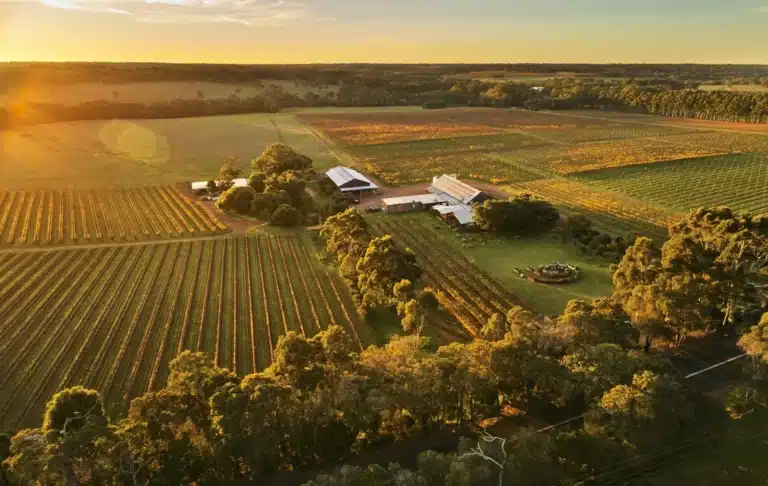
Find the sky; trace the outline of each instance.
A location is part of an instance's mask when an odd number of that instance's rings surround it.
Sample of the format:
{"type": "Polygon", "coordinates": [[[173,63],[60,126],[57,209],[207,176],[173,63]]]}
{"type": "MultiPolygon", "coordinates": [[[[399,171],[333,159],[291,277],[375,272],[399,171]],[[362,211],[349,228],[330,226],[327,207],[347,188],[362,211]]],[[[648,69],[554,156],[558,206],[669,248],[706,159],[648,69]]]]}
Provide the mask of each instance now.
{"type": "Polygon", "coordinates": [[[768,64],[768,0],[318,0],[0,0],[0,61],[135,61],[233,63],[330,63],[334,62],[457,63],[573,62],[594,63],[747,63],[768,64]]]}

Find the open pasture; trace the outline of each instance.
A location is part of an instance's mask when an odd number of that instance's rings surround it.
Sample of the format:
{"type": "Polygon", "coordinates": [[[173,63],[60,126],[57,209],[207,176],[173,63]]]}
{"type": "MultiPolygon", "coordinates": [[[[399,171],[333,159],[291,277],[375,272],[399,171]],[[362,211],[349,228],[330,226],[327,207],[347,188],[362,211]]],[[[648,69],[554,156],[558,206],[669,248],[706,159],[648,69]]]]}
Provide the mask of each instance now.
{"type": "Polygon", "coordinates": [[[251,160],[256,158],[268,144],[282,142],[311,157],[318,169],[338,165],[338,161],[322,142],[303,124],[289,114],[253,114],[179,119],[144,120],[81,121],[22,127],[18,130],[0,131],[0,187],[8,189],[133,187],[147,185],[169,184],[210,178],[218,174],[222,158],[229,155],[238,157],[242,168],[249,173],[251,160]]]}
{"type": "Polygon", "coordinates": [[[745,153],[692,159],[615,169],[602,170],[579,174],[581,180],[597,187],[629,195],[638,199],[679,211],[690,211],[701,207],[726,205],[735,210],[749,211],[755,214],[768,213],[768,155],[761,153],[745,153]]]}
{"type": "Polygon", "coordinates": [[[227,227],[218,220],[207,208],[188,198],[175,188],[166,186],[149,186],[136,189],[0,191],[0,245],[59,245],[83,243],[100,243],[134,241],[200,236],[206,236],[227,231],[227,227]]]}
{"type": "Polygon", "coordinates": [[[249,98],[261,95],[272,89],[280,89],[287,93],[302,96],[309,92],[325,95],[337,92],[339,87],[332,85],[317,87],[291,81],[275,80],[263,80],[259,82],[235,83],[223,83],[194,81],[152,82],[141,82],[110,84],[96,83],[82,83],[55,85],[37,83],[33,80],[20,86],[9,89],[7,93],[0,94],[0,107],[7,104],[46,103],[69,105],[78,105],[83,103],[103,101],[127,103],[158,103],[182,99],[223,99],[235,96],[241,98],[249,98]]]}
{"type": "MultiPolygon", "coordinates": [[[[399,215],[370,218],[374,227],[380,233],[391,234],[399,244],[413,250],[424,273],[423,277],[424,283],[438,292],[438,300],[461,324],[470,335],[477,336],[481,328],[494,313],[505,314],[513,305],[521,305],[522,301],[487,274],[474,265],[458,250],[442,241],[436,232],[429,227],[430,221],[422,215],[399,215]]],[[[432,225],[444,225],[433,220],[432,225]]]]}
{"type": "Polygon", "coordinates": [[[112,416],[125,412],[128,401],[146,391],[160,388],[166,379],[169,361],[185,348],[207,352],[221,366],[232,369],[242,376],[269,366],[278,338],[290,330],[310,336],[334,323],[343,326],[362,349],[374,341],[372,330],[360,320],[345,284],[335,271],[320,264],[307,234],[299,236],[275,236],[38,252],[9,252],[0,254],[0,305],[4,317],[0,325],[0,362],[5,363],[0,381],[0,429],[11,429],[35,424],[51,395],[65,387],[81,384],[100,391],[112,416]]]}

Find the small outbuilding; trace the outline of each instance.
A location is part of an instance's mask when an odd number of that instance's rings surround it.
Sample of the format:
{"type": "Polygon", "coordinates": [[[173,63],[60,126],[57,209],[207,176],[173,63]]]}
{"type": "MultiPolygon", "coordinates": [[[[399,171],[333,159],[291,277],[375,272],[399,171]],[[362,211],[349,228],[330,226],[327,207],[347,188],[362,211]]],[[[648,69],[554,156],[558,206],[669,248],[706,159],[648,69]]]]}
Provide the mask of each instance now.
{"type": "Polygon", "coordinates": [[[438,212],[443,219],[448,221],[457,223],[462,226],[468,225],[474,223],[474,217],[472,208],[467,205],[460,204],[458,205],[445,205],[435,206],[433,209],[438,212]]]}
{"type": "MultiPolygon", "coordinates": [[[[208,187],[208,181],[200,181],[196,182],[191,182],[191,189],[195,192],[199,192],[206,191],[208,187]]],[[[244,178],[236,178],[231,181],[234,187],[244,187],[248,186],[248,180],[244,178]]],[[[220,186],[227,181],[221,180],[216,180],[217,186],[220,186]]]]}
{"type": "Polygon", "coordinates": [[[331,169],[326,172],[326,176],[334,183],[341,192],[346,193],[356,193],[360,194],[368,192],[375,192],[378,188],[373,182],[356,170],[348,167],[339,166],[331,169]]]}
{"type": "Polygon", "coordinates": [[[383,209],[385,212],[392,213],[414,211],[432,207],[438,204],[443,204],[444,202],[438,195],[432,194],[419,194],[399,197],[387,198],[382,199],[383,209]]]}

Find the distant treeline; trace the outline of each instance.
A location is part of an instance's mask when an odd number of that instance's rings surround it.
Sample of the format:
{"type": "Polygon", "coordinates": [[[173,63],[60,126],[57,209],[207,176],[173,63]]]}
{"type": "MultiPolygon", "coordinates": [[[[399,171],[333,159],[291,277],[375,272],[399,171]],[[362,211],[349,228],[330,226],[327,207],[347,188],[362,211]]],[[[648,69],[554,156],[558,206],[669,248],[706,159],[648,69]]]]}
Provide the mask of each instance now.
{"type": "Polygon", "coordinates": [[[80,120],[125,119],[180,118],[247,113],[273,113],[279,111],[279,105],[272,100],[262,97],[253,98],[200,100],[188,99],[146,104],[109,101],[99,101],[87,102],[77,105],[67,105],[44,103],[25,104],[21,109],[15,110],[13,106],[6,109],[0,107],[0,128],[7,128],[24,125],[80,120]]]}
{"type": "MultiPolygon", "coordinates": [[[[429,66],[413,66],[409,72],[388,71],[388,67],[356,65],[352,67],[266,66],[224,66],[221,73],[209,73],[224,78],[240,69],[243,75],[267,76],[294,71],[294,82],[320,87],[332,84],[338,89],[332,93],[324,89],[310,90],[300,96],[275,85],[268,86],[258,97],[242,98],[235,94],[225,99],[183,99],[147,104],[121,102],[115,99],[87,102],[74,106],[45,103],[28,103],[8,106],[6,115],[0,110],[0,128],[24,124],[89,119],[137,118],[173,118],[248,113],[275,112],[285,108],[327,106],[350,107],[401,106],[420,105],[431,108],[446,106],[482,106],[561,110],[578,108],[615,110],[725,121],[768,123],[768,93],[705,91],[695,90],[696,82],[657,78],[632,81],[558,78],[543,82],[535,88],[523,83],[458,79],[439,75],[440,66],[428,73],[429,66]],[[310,81],[299,79],[311,73],[326,73],[327,79],[310,81]],[[347,72],[342,80],[336,78],[343,72],[347,72]]],[[[209,66],[173,66],[164,75],[199,77],[209,66]]],[[[84,65],[90,69],[112,65],[84,65]]],[[[118,71],[132,65],[114,65],[118,71]]],[[[153,65],[141,65],[140,73],[153,65]]]]}
{"type": "Polygon", "coordinates": [[[305,65],[243,65],[135,63],[0,63],[0,89],[4,84],[15,86],[31,81],[37,84],[64,84],[94,82],[115,83],[158,81],[185,81],[244,82],[273,79],[282,80],[299,80],[305,82],[324,84],[337,84],[367,76],[388,77],[392,75],[439,77],[451,74],[465,74],[474,72],[491,71],[501,74],[552,74],[567,73],[581,77],[597,77],[650,78],[708,81],[723,81],[736,78],[758,78],[768,76],[768,66],[758,65],[655,64],[411,64],[327,64],[305,65]]]}
{"type": "Polygon", "coordinates": [[[691,89],[669,89],[659,86],[644,86],[636,84],[582,84],[568,80],[555,80],[549,93],[552,100],[560,100],[561,108],[576,107],[602,108],[624,110],[658,115],[738,122],[759,123],[768,123],[768,93],[716,91],[703,91],[691,89]]]}

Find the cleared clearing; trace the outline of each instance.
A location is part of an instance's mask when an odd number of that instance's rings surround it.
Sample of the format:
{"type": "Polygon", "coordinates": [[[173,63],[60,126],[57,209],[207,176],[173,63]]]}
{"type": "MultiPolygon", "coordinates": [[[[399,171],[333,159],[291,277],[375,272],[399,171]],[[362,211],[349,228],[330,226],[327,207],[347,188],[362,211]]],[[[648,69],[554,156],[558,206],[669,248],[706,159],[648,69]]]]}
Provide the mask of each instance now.
{"type": "Polygon", "coordinates": [[[8,189],[134,187],[148,185],[162,185],[210,178],[218,174],[222,158],[231,155],[239,158],[242,168],[249,172],[251,160],[256,158],[268,144],[282,142],[311,157],[317,169],[338,165],[338,161],[307,127],[290,114],[255,114],[179,119],[141,120],[82,121],[23,127],[17,130],[0,131],[0,187],[8,189]]]}

